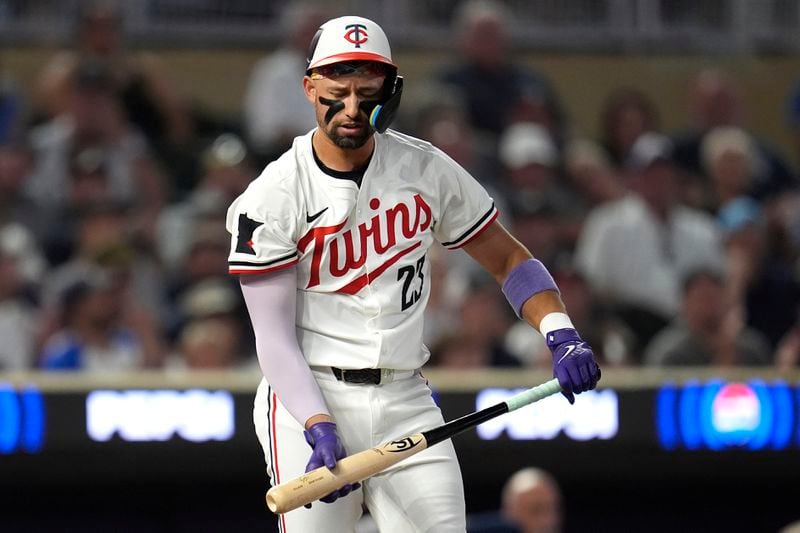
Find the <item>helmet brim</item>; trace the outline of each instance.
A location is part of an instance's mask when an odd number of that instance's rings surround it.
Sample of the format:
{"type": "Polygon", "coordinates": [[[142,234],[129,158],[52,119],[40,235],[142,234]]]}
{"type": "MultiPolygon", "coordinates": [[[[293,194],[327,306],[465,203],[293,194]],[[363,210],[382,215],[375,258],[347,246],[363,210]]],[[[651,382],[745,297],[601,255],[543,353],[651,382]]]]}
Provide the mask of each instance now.
{"type": "Polygon", "coordinates": [[[374,61],[389,65],[397,69],[396,65],[385,57],[375,53],[359,51],[355,51],[329,56],[318,60],[308,66],[307,70],[311,70],[320,67],[336,63],[348,61],[374,61]]]}

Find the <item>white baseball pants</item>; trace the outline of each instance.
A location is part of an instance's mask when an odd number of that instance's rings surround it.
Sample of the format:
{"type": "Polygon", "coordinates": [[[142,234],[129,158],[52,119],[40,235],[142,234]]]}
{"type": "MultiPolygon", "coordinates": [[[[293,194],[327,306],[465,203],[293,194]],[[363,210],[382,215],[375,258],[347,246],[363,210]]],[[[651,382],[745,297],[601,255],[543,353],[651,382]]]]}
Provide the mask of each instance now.
{"type": "MultiPolygon", "coordinates": [[[[284,533],[352,533],[365,505],[382,533],[430,532],[435,533],[464,533],[466,529],[463,484],[460,470],[452,443],[448,440],[423,451],[364,481],[362,488],[331,504],[315,502],[310,509],[301,508],[279,516],[279,532],[284,533]]],[[[339,381],[330,372],[314,370],[315,375],[348,454],[361,451],[395,438],[435,427],[443,423],[441,412],[434,402],[426,381],[420,374],[379,385],[352,384],[339,381]]],[[[273,485],[303,474],[312,449],[304,439],[302,426],[286,411],[266,381],[262,380],[257,392],[254,407],[254,421],[256,432],[265,454],[268,474],[273,485]]]]}

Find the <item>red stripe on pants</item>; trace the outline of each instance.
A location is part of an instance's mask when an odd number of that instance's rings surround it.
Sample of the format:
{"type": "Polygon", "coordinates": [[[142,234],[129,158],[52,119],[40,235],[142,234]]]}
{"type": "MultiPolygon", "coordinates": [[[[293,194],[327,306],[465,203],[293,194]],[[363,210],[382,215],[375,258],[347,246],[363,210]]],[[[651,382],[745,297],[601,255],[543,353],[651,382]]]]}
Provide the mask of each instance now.
{"type": "MultiPolygon", "coordinates": [[[[272,428],[271,434],[272,438],[271,446],[272,444],[275,476],[276,485],[280,483],[280,478],[278,462],[277,437],[276,426],[277,396],[273,391],[272,396],[272,403],[273,407],[271,424],[272,428]]],[[[286,533],[285,519],[285,515],[281,514],[280,518],[283,533],[286,533]]]]}

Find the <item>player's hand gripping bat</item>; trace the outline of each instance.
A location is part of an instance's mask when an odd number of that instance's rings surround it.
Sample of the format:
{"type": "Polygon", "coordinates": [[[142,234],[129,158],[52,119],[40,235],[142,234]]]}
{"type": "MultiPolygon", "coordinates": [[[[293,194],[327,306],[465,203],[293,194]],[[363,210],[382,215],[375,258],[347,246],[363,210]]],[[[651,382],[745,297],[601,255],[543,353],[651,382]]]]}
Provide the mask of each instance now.
{"type": "Polygon", "coordinates": [[[324,466],[271,488],[265,496],[269,509],[275,513],[285,513],[312,502],[349,483],[356,483],[374,475],[410,456],[498,416],[518,409],[561,391],[558,380],[553,379],[545,383],[522,392],[503,402],[464,416],[435,428],[403,437],[346,457],[339,461],[334,469],[330,470],[324,466]]]}

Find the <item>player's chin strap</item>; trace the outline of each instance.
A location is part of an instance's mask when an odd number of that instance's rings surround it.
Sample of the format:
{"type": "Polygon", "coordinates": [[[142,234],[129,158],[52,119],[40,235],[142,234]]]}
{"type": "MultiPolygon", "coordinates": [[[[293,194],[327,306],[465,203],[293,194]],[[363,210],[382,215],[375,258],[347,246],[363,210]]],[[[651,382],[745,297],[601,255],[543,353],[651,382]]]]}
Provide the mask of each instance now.
{"type": "Polygon", "coordinates": [[[368,115],[370,124],[377,132],[382,133],[389,127],[395,116],[400,103],[403,86],[403,76],[395,76],[392,78],[387,79],[384,92],[384,98],[378,101],[364,101],[360,103],[361,109],[368,115]]]}

